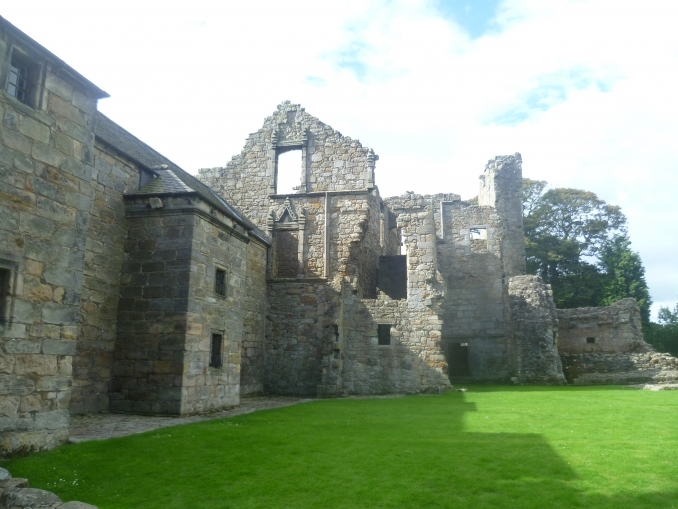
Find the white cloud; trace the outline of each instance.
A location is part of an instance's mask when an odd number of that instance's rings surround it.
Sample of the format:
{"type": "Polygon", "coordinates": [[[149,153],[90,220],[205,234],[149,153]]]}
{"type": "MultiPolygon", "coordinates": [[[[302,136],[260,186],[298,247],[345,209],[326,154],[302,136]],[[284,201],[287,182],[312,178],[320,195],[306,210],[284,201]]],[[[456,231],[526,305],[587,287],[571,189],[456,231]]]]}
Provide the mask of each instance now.
{"type": "Polygon", "coordinates": [[[36,1],[4,6],[3,15],[113,95],[99,104],[102,111],[191,172],[202,166],[222,165],[241,148],[248,133],[254,131],[283,99],[302,103],[309,112],[378,152],[377,182],[385,196],[411,190],[426,192],[451,191],[470,197],[476,193],[477,179],[487,159],[499,154],[522,152],[525,176],[549,181],[552,185],[590,189],[609,202],[621,205],[628,217],[632,241],[646,265],[652,295],[657,303],[672,304],[678,297],[678,242],[672,231],[678,223],[678,208],[673,206],[673,190],[678,188],[678,156],[674,147],[678,134],[678,33],[673,26],[678,18],[678,2],[649,0],[642,3],[604,0],[506,0],[499,6],[493,30],[471,40],[460,25],[446,20],[426,0],[320,1],[196,1],[189,3],[150,1],[105,3],[77,0],[58,2],[36,1]]]}

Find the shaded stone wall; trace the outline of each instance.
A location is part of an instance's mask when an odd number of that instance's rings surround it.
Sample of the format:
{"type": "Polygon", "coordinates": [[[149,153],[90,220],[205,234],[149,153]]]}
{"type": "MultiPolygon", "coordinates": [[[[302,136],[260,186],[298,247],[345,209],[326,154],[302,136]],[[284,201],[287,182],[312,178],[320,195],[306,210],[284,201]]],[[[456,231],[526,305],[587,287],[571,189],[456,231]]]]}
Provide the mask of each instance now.
{"type": "Polygon", "coordinates": [[[640,311],[634,299],[626,298],[605,307],[593,308],[558,309],[559,333],[558,349],[561,354],[596,353],[616,353],[653,351],[652,347],[643,340],[640,311]]]}
{"type": "Polygon", "coordinates": [[[506,379],[512,368],[510,361],[511,355],[507,325],[507,299],[502,262],[502,246],[505,239],[504,224],[496,210],[490,207],[466,206],[461,201],[454,201],[441,207],[443,241],[438,244],[439,266],[447,286],[446,298],[442,305],[444,322],[443,335],[447,343],[468,343],[469,376],[474,379],[506,379]],[[472,233],[483,238],[471,239],[472,233]]]}
{"type": "MultiPolygon", "coordinates": [[[[117,333],[110,400],[110,409],[118,412],[181,414],[181,391],[185,358],[184,353],[187,331],[188,291],[191,263],[194,221],[194,216],[162,214],[173,204],[163,202],[164,208],[149,210],[149,199],[138,198],[128,204],[129,237],[125,246],[125,261],[122,268],[120,297],[117,318],[117,333]]],[[[178,209],[184,200],[174,204],[178,209]]]]}
{"type": "Polygon", "coordinates": [[[327,285],[316,282],[286,282],[281,281],[268,283],[268,310],[266,318],[265,362],[265,392],[276,394],[316,395],[317,386],[321,383],[321,365],[326,344],[326,327],[336,322],[336,312],[338,308],[338,293],[327,285]]]}
{"type": "MultiPolygon", "coordinates": [[[[67,439],[68,413],[72,382],[72,360],[76,352],[77,324],[82,288],[85,253],[85,241],[93,195],[91,187],[94,159],[93,112],[96,108],[96,96],[87,86],[67,75],[57,76],[58,69],[49,58],[30,53],[42,70],[37,86],[36,101],[29,106],[2,92],[0,98],[0,210],[3,218],[0,228],[0,267],[6,271],[9,279],[7,300],[0,325],[0,451],[5,454],[50,448],[67,439]]],[[[0,36],[0,80],[4,85],[11,45],[25,49],[25,45],[2,25],[0,36]]]]}
{"type": "Polygon", "coordinates": [[[264,343],[266,328],[267,293],[266,280],[266,266],[267,248],[256,242],[250,242],[247,246],[247,261],[243,303],[243,336],[241,354],[240,393],[244,396],[263,392],[265,375],[264,348],[264,343]]]}
{"type": "Polygon", "coordinates": [[[124,265],[118,317],[118,333],[113,371],[114,375],[110,409],[143,413],[189,414],[239,404],[240,367],[244,325],[243,306],[247,299],[247,238],[244,230],[196,198],[186,197],[164,197],[162,202],[151,202],[155,198],[131,197],[127,198],[130,229],[127,250],[129,259],[124,265]],[[223,339],[221,350],[222,366],[210,366],[212,334],[220,334],[223,339]],[[217,267],[226,272],[226,295],[218,295],[215,290],[215,275],[217,267]]]}
{"type": "Polygon", "coordinates": [[[565,382],[560,358],[557,349],[558,322],[556,310],[550,286],[545,284],[538,276],[515,276],[509,280],[509,290],[511,309],[511,317],[515,347],[515,376],[518,383],[561,384],[565,382]]]}
{"type": "Polygon", "coordinates": [[[345,335],[343,339],[343,370],[339,393],[367,395],[371,394],[437,392],[449,388],[449,381],[446,376],[444,359],[440,351],[440,337],[441,321],[432,309],[418,307],[415,303],[404,300],[392,300],[386,297],[375,299],[347,299],[343,330],[345,335]],[[391,324],[391,340],[389,345],[378,345],[377,324],[391,324]]]}
{"type": "Polygon", "coordinates": [[[110,388],[112,363],[115,344],[118,300],[120,291],[120,277],[123,261],[125,239],[127,232],[123,194],[138,188],[139,173],[137,165],[105,145],[97,144],[94,149],[94,169],[91,184],[92,198],[89,213],[89,227],[86,234],[84,274],[78,329],[77,352],[73,362],[73,390],[70,408],[71,413],[82,413],[107,411],[109,406],[108,395],[110,388]]]}

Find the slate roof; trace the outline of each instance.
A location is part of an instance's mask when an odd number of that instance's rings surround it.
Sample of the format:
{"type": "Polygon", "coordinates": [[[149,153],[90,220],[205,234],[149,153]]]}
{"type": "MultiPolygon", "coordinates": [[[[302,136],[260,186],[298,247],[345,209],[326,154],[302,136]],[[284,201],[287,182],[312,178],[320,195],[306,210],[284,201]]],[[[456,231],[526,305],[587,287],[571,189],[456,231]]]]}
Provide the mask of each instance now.
{"type": "Polygon", "coordinates": [[[153,172],[156,176],[142,188],[130,194],[139,195],[151,195],[174,194],[190,192],[195,192],[192,188],[187,185],[169,169],[154,169],[153,172]]]}
{"type": "Polygon", "coordinates": [[[270,238],[260,230],[245,216],[210,188],[185,171],[101,113],[97,111],[97,121],[95,127],[95,134],[98,139],[154,173],[157,176],[141,189],[129,194],[134,195],[150,195],[194,193],[229,217],[238,222],[265,243],[270,244],[270,238]],[[166,164],[166,168],[158,167],[166,164]]]}

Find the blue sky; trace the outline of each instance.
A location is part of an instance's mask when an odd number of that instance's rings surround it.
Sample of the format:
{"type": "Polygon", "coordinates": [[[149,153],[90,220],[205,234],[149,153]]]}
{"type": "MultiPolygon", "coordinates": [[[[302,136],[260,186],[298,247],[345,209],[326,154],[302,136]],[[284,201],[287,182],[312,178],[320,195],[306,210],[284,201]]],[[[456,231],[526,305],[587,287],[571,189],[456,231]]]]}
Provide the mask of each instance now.
{"type": "Polygon", "coordinates": [[[443,0],[301,0],[195,1],[190,2],[120,0],[106,3],[85,0],[37,1],[4,4],[3,15],[113,96],[100,102],[100,110],[189,171],[225,164],[283,99],[300,103],[312,114],[379,153],[375,179],[384,197],[410,190],[421,192],[456,192],[469,199],[477,193],[478,178],[488,158],[521,151],[525,176],[558,186],[585,189],[622,208],[628,218],[632,247],[642,255],[654,303],[673,306],[678,299],[678,236],[672,233],[678,220],[674,194],[678,186],[678,29],[678,3],[674,0],[645,0],[642,5],[626,0],[534,0],[473,1],[443,0]]]}

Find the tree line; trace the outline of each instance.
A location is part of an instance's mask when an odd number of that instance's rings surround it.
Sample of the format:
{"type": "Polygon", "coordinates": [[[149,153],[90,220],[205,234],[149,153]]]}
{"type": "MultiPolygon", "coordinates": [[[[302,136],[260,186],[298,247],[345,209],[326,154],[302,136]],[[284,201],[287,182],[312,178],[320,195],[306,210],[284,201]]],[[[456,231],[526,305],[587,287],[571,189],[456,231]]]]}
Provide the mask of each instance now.
{"type": "Polygon", "coordinates": [[[567,188],[547,189],[547,181],[523,179],[523,209],[527,273],[538,275],[552,287],[554,300],[558,308],[566,308],[606,306],[623,298],[634,297],[640,308],[645,340],[659,350],[678,355],[678,303],[673,311],[663,306],[660,310],[657,323],[650,321],[651,299],[645,277],[645,271],[639,254],[631,249],[631,243],[626,226],[627,220],[620,207],[608,204],[592,192],[567,188]]]}

